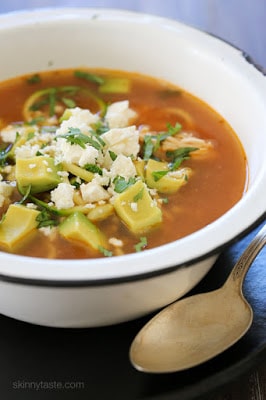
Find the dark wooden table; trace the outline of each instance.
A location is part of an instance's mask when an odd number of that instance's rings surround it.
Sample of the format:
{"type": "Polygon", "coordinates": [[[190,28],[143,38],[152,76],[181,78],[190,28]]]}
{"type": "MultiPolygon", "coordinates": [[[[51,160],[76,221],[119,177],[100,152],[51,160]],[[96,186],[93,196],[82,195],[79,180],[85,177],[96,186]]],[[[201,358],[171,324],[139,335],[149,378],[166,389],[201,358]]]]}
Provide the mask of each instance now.
{"type": "MultiPolygon", "coordinates": [[[[126,9],[154,14],[178,20],[214,34],[228,41],[247,52],[257,63],[266,69],[266,0],[98,0],[0,0],[0,13],[32,8],[73,6],[78,7],[98,7],[126,9]]],[[[266,400],[266,361],[261,362],[245,374],[230,382],[230,386],[209,396],[209,400],[266,400]]],[[[5,393],[5,399],[29,398],[24,391],[25,398],[22,392],[16,391],[17,397],[12,397],[5,393]]],[[[72,392],[72,398],[79,399],[78,393],[72,392]]],[[[38,399],[44,398],[40,392],[35,392],[38,399]]],[[[39,364],[36,360],[36,369],[39,364]]],[[[87,400],[93,400],[89,396],[87,400]]]]}

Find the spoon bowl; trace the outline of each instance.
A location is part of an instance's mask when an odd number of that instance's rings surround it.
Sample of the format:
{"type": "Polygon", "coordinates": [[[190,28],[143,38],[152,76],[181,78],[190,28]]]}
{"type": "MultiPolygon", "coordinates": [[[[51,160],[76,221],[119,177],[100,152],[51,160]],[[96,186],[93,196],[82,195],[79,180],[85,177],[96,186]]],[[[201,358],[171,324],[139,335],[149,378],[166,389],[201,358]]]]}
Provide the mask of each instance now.
{"type": "Polygon", "coordinates": [[[200,364],[219,354],[237,342],[250,328],[253,318],[253,311],[243,295],[242,288],[244,278],[255,257],[266,243],[266,224],[255,237],[237,262],[224,285],[219,289],[208,293],[204,293],[186,298],[171,304],[160,312],[147,323],[137,335],[132,343],[130,350],[130,359],[134,367],[139,370],[145,372],[160,373],[180,371],[200,364]]]}

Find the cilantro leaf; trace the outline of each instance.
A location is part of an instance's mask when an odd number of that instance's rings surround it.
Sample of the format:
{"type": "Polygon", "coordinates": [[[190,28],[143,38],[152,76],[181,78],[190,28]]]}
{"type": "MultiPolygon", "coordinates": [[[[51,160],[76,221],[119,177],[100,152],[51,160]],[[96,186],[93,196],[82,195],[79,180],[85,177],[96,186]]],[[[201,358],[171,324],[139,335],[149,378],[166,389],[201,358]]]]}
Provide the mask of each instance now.
{"type": "Polygon", "coordinates": [[[94,173],[98,173],[100,175],[104,174],[103,173],[102,169],[98,166],[94,164],[86,164],[83,168],[90,172],[94,173]]]}
{"type": "Polygon", "coordinates": [[[51,226],[55,226],[59,224],[58,218],[55,218],[55,215],[47,210],[48,209],[43,209],[40,213],[36,218],[37,223],[38,221],[38,225],[37,227],[39,228],[51,226]]]}
{"type": "Polygon", "coordinates": [[[139,252],[143,250],[147,245],[147,238],[145,237],[140,237],[140,241],[134,246],[136,252],[139,252]]]}
{"type": "Polygon", "coordinates": [[[77,71],[74,71],[74,76],[78,78],[84,79],[90,82],[96,83],[100,85],[104,83],[104,79],[101,77],[97,75],[83,71],[79,70],[75,70],[77,71]]]}
{"type": "Polygon", "coordinates": [[[144,188],[142,188],[133,198],[133,202],[137,202],[137,201],[142,199],[143,197],[144,192],[144,188]]]}
{"type": "Polygon", "coordinates": [[[103,141],[101,140],[96,136],[95,137],[94,135],[95,139],[82,133],[79,128],[76,128],[70,127],[68,131],[68,133],[62,135],[58,135],[56,139],[59,137],[64,138],[72,145],[76,144],[77,145],[78,145],[84,149],[86,148],[86,144],[88,144],[99,150],[103,147],[103,141]]]}
{"type": "Polygon", "coordinates": [[[159,181],[161,178],[168,174],[169,170],[163,170],[161,171],[153,171],[152,174],[153,178],[155,182],[159,181]]]}
{"type": "Polygon", "coordinates": [[[27,83],[30,84],[34,84],[39,83],[41,82],[41,78],[39,74],[35,74],[33,75],[28,78],[27,79],[27,83]]]}
{"type": "Polygon", "coordinates": [[[145,135],[144,138],[144,152],[143,159],[146,161],[150,159],[152,155],[154,150],[154,146],[153,137],[150,135],[145,135]]]}
{"type": "Polygon", "coordinates": [[[103,255],[107,257],[111,257],[113,254],[112,252],[100,245],[99,244],[98,249],[103,255]]]}
{"type": "Polygon", "coordinates": [[[199,149],[195,147],[182,147],[184,148],[179,148],[173,151],[167,151],[166,153],[167,157],[172,159],[171,163],[172,163],[171,167],[171,171],[175,170],[180,166],[183,161],[190,158],[190,153],[199,149]]]}
{"type": "Polygon", "coordinates": [[[114,190],[115,192],[120,193],[124,192],[125,190],[136,182],[136,179],[132,177],[127,181],[124,177],[118,176],[113,181],[115,185],[114,190]]]}
{"type": "Polygon", "coordinates": [[[8,158],[12,149],[13,145],[14,144],[8,144],[6,148],[2,149],[0,149],[0,166],[4,166],[6,161],[8,158]]]}
{"type": "Polygon", "coordinates": [[[109,154],[112,161],[116,161],[115,160],[117,157],[117,153],[116,155],[113,151],[109,150],[109,154]]]}
{"type": "Polygon", "coordinates": [[[65,106],[69,108],[73,108],[76,107],[76,102],[72,99],[64,97],[61,98],[61,99],[65,106]]]}

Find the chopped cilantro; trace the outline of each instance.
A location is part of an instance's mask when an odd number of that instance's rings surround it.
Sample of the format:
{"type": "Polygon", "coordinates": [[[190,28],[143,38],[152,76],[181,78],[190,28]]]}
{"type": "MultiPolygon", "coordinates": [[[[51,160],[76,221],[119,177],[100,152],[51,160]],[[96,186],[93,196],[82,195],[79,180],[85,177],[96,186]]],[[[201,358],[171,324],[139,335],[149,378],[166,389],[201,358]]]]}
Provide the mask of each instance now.
{"type": "Polygon", "coordinates": [[[0,149],[0,166],[4,166],[6,161],[8,158],[10,154],[11,149],[12,151],[13,144],[8,144],[4,149],[0,149]]]}
{"type": "Polygon", "coordinates": [[[120,193],[124,192],[127,188],[133,185],[136,181],[136,179],[132,177],[127,181],[124,177],[118,176],[113,181],[115,185],[114,190],[115,192],[120,193]]]}
{"type": "Polygon", "coordinates": [[[26,190],[21,199],[18,203],[19,204],[23,204],[28,198],[30,194],[31,190],[31,185],[29,185],[26,190]]]}
{"type": "Polygon", "coordinates": [[[47,209],[43,209],[40,213],[36,218],[36,220],[38,223],[38,228],[46,227],[51,226],[55,226],[59,224],[58,218],[55,217],[54,213],[49,212],[47,209]]]}
{"type": "Polygon", "coordinates": [[[76,102],[72,99],[64,97],[61,98],[61,99],[65,106],[69,108],[73,108],[76,107],[76,102]]]}
{"type": "Polygon", "coordinates": [[[27,139],[26,140],[28,141],[34,138],[35,134],[35,132],[31,131],[33,132],[29,132],[27,136],[27,139]]]}
{"type": "Polygon", "coordinates": [[[99,244],[98,249],[103,255],[107,257],[111,257],[113,254],[112,252],[100,245],[99,244]]]}
{"type": "Polygon", "coordinates": [[[109,130],[109,127],[101,120],[97,121],[94,125],[93,123],[93,129],[94,130],[90,131],[97,135],[101,135],[109,130]]]}
{"type": "Polygon", "coordinates": [[[143,155],[144,160],[149,160],[152,156],[155,151],[159,148],[162,142],[166,139],[171,136],[173,136],[180,132],[182,128],[182,126],[178,123],[174,124],[176,125],[174,126],[169,123],[167,125],[167,130],[166,132],[162,132],[155,135],[145,135],[144,138],[144,157],[143,155]]]}
{"type": "Polygon", "coordinates": [[[102,169],[98,166],[94,164],[87,164],[84,166],[84,170],[85,169],[90,172],[94,173],[98,173],[100,175],[104,174],[103,173],[102,169]]]}
{"type": "Polygon", "coordinates": [[[144,188],[143,188],[134,196],[133,201],[133,202],[137,202],[137,201],[142,199],[143,198],[144,188]]]}
{"type": "Polygon", "coordinates": [[[38,117],[31,119],[33,120],[27,121],[26,120],[25,125],[30,125],[28,126],[37,125],[39,123],[44,121],[45,120],[44,116],[38,116],[38,117]]]}
{"type": "Polygon", "coordinates": [[[109,154],[112,161],[116,161],[115,160],[117,157],[117,153],[116,155],[113,151],[109,150],[109,154]]]}
{"type": "Polygon", "coordinates": [[[172,159],[171,162],[171,171],[175,170],[180,166],[183,161],[190,158],[190,153],[199,149],[195,147],[185,147],[183,148],[179,148],[173,151],[167,151],[166,156],[167,154],[167,157],[172,159]]]}
{"type": "Polygon", "coordinates": [[[100,85],[104,83],[104,79],[101,77],[97,75],[89,73],[84,71],[79,70],[75,70],[77,71],[74,71],[74,76],[78,78],[84,79],[90,82],[96,83],[100,85]]]}
{"type": "Polygon", "coordinates": [[[138,252],[139,252],[143,250],[147,245],[147,238],[145,237],[140,237],[140,240],[134,247],[137,253],[138,252]]]}
{"type": "Polygon", "coordinates": [[[82,133],[79,128],[74,128],[70,127],[67,134],[59,135],[58,134],[57,138],[64,138],[72,145],[76,144],[77,145],[78,145],[84,149],[86,148],[86,144],[88,144],[99,150],[101,149],[103,145],[102,143],[104,143],[99,137],[95,136],[95,140],[91,137],[82,133]]]}
{"type": "Polygon", "coordinates": [[[148,160],[151,158],[154,148],[154,146],[153,137],[151,135],[145,135],[144,138],[144,152],[143,159],[147,161],[148,160]]]}
{"type": "Polygon", "coordinates": [[[155,182],[159,181],[160,179],[166,175],[168,175],[166,174],[170,171],[168,170],[164,170],[160,171],[153,171],[152,174],[153,177],[155,182]]]}
{"type": "Polygon", "coordinates": [[[40,75],[36,74],[32,75],[31,77],[27,78],[27,83],[29,84],[33,84],[40,83],[41,81],[41,79],[40,75]]]}

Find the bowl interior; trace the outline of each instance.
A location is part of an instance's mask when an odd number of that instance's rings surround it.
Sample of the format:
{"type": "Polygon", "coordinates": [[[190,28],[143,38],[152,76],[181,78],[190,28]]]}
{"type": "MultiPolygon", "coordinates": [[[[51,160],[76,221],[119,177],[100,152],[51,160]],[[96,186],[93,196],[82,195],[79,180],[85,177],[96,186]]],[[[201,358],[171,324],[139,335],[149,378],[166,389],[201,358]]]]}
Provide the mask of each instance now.
{"type": "MultiPolygon", "coordinates": [[[[177,264],[181,264],[213,251],[232,239],[247,228],[265,212],[266,162],[265,154],[266,142],[266,78],[245,60],[240,51],[217,39],[180,23],[156,17],[123,11],[92,9],[61,9],[12,14],[0,17],[1,80],[27,73],[52,69],[78,67],[96,67],[135,71],[167,80],[190,92],[206,102],[226,119],[238,135],[248,158],[249,174],[248,190],[241,201],[227,213],[209,226],[181,240],[147,252],[143,255],[123,256],[116,260],[79,261],[75,263],[75,270],[69,269],[69,278],[91,277],[96,278],[136,274],[177,264]],[[129,267],[125,269],[125,261],[129,267]]],[[[65,262],[45,260],[32,260],[0,253],[0,257],[12,263],[11,273],[21,274],[16,265],[18,260],[24,263],[23,274],[59,278],[65,271],[65,262]],[[32,266],[39,264],[38,272],[32,266]]]]}

